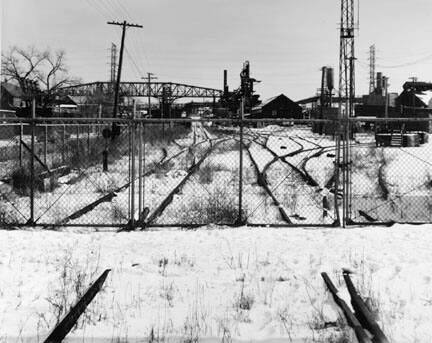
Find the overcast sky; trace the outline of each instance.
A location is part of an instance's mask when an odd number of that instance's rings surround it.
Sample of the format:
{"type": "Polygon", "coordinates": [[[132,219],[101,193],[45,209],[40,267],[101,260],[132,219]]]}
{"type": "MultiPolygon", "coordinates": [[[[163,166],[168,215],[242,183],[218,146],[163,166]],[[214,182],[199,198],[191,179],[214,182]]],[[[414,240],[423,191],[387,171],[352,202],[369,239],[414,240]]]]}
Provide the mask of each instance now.
{"type": "MultiPolygon", "coordinates": [[[[223,69],[228,69],[230,89],[238,88],[240,71],[244,60],[250,60],[252,77],[263,81],[256,87],[263,99],[281,93],[295,100],[314,95],[320,84],[320,68],[326,64],[338,70],[340,0],[2,0],[2,50],[14,45],[22,47],[33,45],[40,48],[65,49],[71,74],[89,82],[109,79],[109,49],[112,42],[120,46],[121,30],[119,26],[107,25],[106,21],[127,21],[143,25],[143,29],[129,28],[126,35],[126,49],[122,81],[137,81],[148,72],[153,72],[162,81],[173,81],[222,89],[223,69]]],[[[368,53],[370,44],[375,44],[377,49],[377,71],[381,71],[390,78],[390,90],[400,92],[403,82],[413,75],[424,81],[432,80],[432,0],[361,0],[359,13],[360,28],[356,38],[356,94],[364,94],[368,89],[368,53]]]]}

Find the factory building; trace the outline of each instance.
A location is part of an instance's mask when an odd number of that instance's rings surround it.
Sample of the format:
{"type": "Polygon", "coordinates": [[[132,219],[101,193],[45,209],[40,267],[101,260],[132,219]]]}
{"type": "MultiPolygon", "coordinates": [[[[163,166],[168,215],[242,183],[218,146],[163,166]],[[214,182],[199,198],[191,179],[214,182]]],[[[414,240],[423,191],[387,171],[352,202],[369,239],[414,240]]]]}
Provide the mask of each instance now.
{"type": "Polygon", "coordinates": [[[387,109],[386,106],[386,83],[387,78],[383,76],[381,72],[376,73],[376,82],[374,90],[369,94],[362,97],[361,104],[357,104],[355,107],[355,117],[381,118],[385,117],[386,113],[396,113],[396,100],[398,96],[398,93],[387,93],[387,109]]]}
{"type": "Polygon", "coordinates": [[[270,118],[274,119],[275,118],[298,119],[302,119],[302,108],[296,103],[283,94],[280,94],[264,101],[259,105],[252,108],[251,114],[247,118],[253,119],[270,118]]]}
{"type": "MultiPolygon", "coordinates": [[[[396,105],[398,112],[396,116],[408,118],[423,118],[432,119],[432,83],[420,82],[406,82],[403,86],[403,91],[396,99],[396,105]]],[[[422,131],[432,133],[432,122],[428,121],[420,121],[416,122],[410,122],[402,123],[405,131],[422,131]]]]}

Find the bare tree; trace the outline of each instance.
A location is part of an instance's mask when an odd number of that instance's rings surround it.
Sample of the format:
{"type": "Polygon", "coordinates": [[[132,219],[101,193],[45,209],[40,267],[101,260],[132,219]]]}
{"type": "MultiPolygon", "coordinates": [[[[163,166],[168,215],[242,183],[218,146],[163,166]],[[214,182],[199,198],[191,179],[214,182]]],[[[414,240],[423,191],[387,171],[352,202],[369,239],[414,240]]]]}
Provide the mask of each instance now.
{"type": "Polygon", "coordinates": [[[65,63],[65,53],[62,49],[53,53],[50,51],[45,51],[45,60],[43,64],[43,68],[38,72],[37,79],[44,85],[46,96],[47,101],[51,100],[53,94],[60,88],[64,86],[75,84],[80,80],[75,79],[68,76],[68,70],[65,63]]]}
{"type": "Polygon", "coordinates": [[[24,49],[12,46],[7,53],[2,53],[1,66],[1,72],[7,81],[14,80],[18,83],[21,88],[25,93],[28,82],[38,79],[41,66],[46,59],[46,52],[41,52],[32,47],[24,49]]]}
{"type": "Polygon", "coordinates": [[[74,79],[68,76],[68,70],[65,63],[65,52],[60,50],[53,53],[49,50],[40,51],[33,47],[23,49],[16,47],[12,47],[8,52],[2,55],[2,63],[1,61],[2,75],[8,80],[13,80],[17,82],[24,93],[28,92],[28,87],[29,81],[38,81],[44,90],[43,102],[45,107],[52,99],[54,94],[60,87],[73,84],[79,82],[79,79],[74,79]]]}

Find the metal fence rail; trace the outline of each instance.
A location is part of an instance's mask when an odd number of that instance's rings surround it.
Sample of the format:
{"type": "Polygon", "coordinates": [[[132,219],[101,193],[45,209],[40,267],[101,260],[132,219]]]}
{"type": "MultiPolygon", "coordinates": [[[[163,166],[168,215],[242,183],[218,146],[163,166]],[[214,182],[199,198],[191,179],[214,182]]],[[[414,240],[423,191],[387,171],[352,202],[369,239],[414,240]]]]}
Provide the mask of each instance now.
{"type": "Polygon", "coordinates": [[[329,120],[299,119],[287,120],[266,119],[260,120],[219,119],[164,119],[39,118],[31,119],[5,118],[0,126],[0,225],[4,227],[39,225],[47,227],[70,226],[115,227],[128,230],[153,226],[199,226],[213,223],[227,225],[322,226],[403,222],[431,222],[432,161],[427,133],[396,130],[407,123],[423,123],[426,132],[431,120],[426,118],[350,119],[348,124],[329,120]],[[349,150],[349,161],[338,159],[338,132],[347,124],[351,133],[345,143],[349,150]],[[343,182],[343,171],[349,172],[349,185],[343,182]],[[387,133],[379,134],[377,127],[386,125],[387,133]],[[324,123],[328,136],[318,130],[324,123]]]}

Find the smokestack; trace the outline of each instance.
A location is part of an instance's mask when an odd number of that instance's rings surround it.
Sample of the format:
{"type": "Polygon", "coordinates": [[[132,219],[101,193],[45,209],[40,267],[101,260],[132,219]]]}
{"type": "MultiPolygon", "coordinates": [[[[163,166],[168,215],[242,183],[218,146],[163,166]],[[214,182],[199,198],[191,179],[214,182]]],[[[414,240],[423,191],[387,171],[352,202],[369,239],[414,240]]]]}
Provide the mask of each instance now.
{"type": "Polygon", "coordinates": [[[326,85],[327,67],[323,66],[325,67],[322,67],[322,71],[321,86],[321,107],[323,104],[323,102],[326,89],[325,90],[326,85]]]}
{"type": "Polygon", "coordinates": [[[329,67],[328,67],[326,71],[327,75],[326,74],[326,79],[327,87],[330,92],[331,93],[334,88],[334,72],[333,68],[329,67]]]}
{"type": "Polygon", "coordinates": [[[382,95],[383,85],[383,79],[382,72],[377,72],[377,78],[376,93],[380,95],[382,95]]]}
{"type": "Polygon", "coordinates": [[[224,79],[223,90],[225,95],[227,94],[229,90],[227,80],[227,71],[225,68],[224,73],[224,79]]]}

